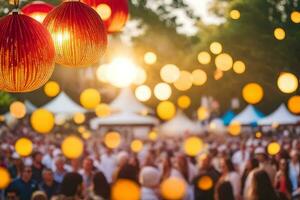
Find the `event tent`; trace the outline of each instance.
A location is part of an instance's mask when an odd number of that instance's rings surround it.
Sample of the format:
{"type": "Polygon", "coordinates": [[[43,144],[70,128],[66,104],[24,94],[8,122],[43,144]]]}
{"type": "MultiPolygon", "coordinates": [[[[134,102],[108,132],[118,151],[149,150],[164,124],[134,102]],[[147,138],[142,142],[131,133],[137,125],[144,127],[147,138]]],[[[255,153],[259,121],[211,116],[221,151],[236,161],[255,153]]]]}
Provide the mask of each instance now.
{"type": "Polygon", "coordinates": [[[159,131],[162,135],[170,137],[176,137],[185,136],[183,135],[187,133],[196,134],[200,134],[203,130],[203,129],[200,124],[191,120],[180,110],[179,110],[174,118],[169,121],[166,122],[160,126],[159,131]]]}
{"type": "Polygon", "coordinates": [[[130,113],[128,112],[139,113],[147,113],[152,112],[152,110],[137,100],[132,91],[130,88],[123,88],[120,92],[118,96],[110,103],[110,107],[113,112],[123,112],[130,113]]]}
{"type": "Polygon", "coordinates": [[[138,114],[131,112],[123,112],[119,113],[113,114],[111,116],[100,118],[95,118],[90,121],[90,127],[94,130],[95,130],[100,126],[154,126],[158,124],[160,122],[155,118],[150,116],[146,116],[138,114]]]}
{"type": "Polygon", "coordinates": [[[242,125],[251,125],[255,124],[261,119],[264,117],[264,114],[262,113],[253,106],[252,105],[248,105],[245,109],[236,116],[233,118],[231,122],[237,122],[241,124],[242,125]]]}
{"type": "Polygon", "coordinates": [[[76,103],[69,97],[63,92],[60,93],[60,94],[48,103],[45,105],[41,107],[55,114],[72,115],[75,113],[79,112],[83,113],[87,111],[76,103]]]}
{"type": "Polygon", "coordinates": [[[228,110],[222,117],[222,118],[224,125],[229,125],[232,120],[235,116],[236,115],[232,110],[228,110]]]}
{"type": "Polygon", "coordinates": [[[285,105],[286,104],[281,104],[274,112],[262,119],[258,121],[258,124],[261,125],[274,125],[272,124],[281,125],[289,125],[298,123],[300,121],[300,117],[292,114],[290,113],[285,105]]]}

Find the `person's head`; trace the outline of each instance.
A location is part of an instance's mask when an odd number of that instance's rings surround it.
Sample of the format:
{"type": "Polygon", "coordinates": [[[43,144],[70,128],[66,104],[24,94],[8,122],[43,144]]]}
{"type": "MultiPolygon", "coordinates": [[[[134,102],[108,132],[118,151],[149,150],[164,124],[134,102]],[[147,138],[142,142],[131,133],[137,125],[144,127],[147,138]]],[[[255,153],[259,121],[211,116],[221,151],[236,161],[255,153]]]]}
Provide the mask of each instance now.
{"type": "Polygon", "coordinates": [[[299,155],[297,151],[298,150],[294,150],[294,148],[290,153],[290,157],[292,162],[296,162],[295,163],[299,161],[299,155]]]}
{"type": "Polygon", "coordinates": [[[177,155],[176,158],[176,163],[175,163],[178,170],[179,170],[186,180],[190,179],[189,178],[189,174],[188,163],[187,157],[183,154],[181,154],[181,153],[177,155]]]}
{"type": "Polygon", "coordinates": [[[43,179],[44,182],[47,183],[52,183],[54,179],[53,174],[53,172],[49,169],[45,168],[47,169],[44,169],[42,173],[43,179]]]}
{"type": "Polygon", "coordinates": [[[203,154],[205,155],[201,155],[199,158],[199,163],[201,171],[202,170],[206,170],[210,168],[211,166],[211,156],[208,154],[203,154]]]}
{"type": "Polygon", "coordinates": [[[69,173],[68,173],[65,175],[61,185],[60,191],[60,195],[61,194],[68,197],[77,196],[81,196],[82,190],[82,186],[83,180],[81,175],[77,173],[73,172],[69,173]]]}
{"type": "Polygon", "coordinates": [[[33,162],[37,163],[41,163],[43,157],[42,153],[37,151],[38,152],[35,152],[32,154],[33,162]]]}
{"type": "Polygon", "coordinates": [[[140,173],[139,180],[140,184],[145,187],[153,188],[158,186],[160,182],[161,177],[160,172],[156,168],[148,166],[144,167],[143,167],[140,173]]]}
{"type": "Polygon", "coordinates": [[[5,191],[5,199],[8,200],[19,200],[19,191],[16,189],[12,187],[8,187],[5,191]]]}
{"type": "Polygon", "coordinates": [[[71,162],[71,164],[73,172],[77,172],[80,168],[80,163],[79,159],[72,159],[71,162]]]}
{"type": "Polygon", "coordinates": [[[56,170],[60,171],[64,171],[64,165],[65,161],[64,157],[60,156],[56,158],[55,162],[56,170]]]}
{"type": "Polygon", "coordinates": [[[32,176],[32,168],[29,166],[25,166],[25,167],[21,169],[21,179],[25,182],[27,182],[31,180],[32,176]]]}
{"type": "Polygon", "coordinates": [[[84,159],[83,164],[83,169],[88,172],[94,171],[93,170],[93,160],[90,158],[88,157],[84,159]]]}
{"type": "Polygon", "coordinates": [[[267,172],[261,169],[256,169],[253,174],[253,177],[250,190],[250,199],[263,200],[277,200],[277,196],[267,172]]]}
{"type": "Polygon", "coordinates": [[[234,166],[231,160],[232,159],[227,158],[223,158],[222,160],[221,158],[221,165],[222,173],[228,173],[234,171],[235,171],[234,166]]]}
{"type": "Polygon", "coordinates": [[[259,163],[257,159],[255,158],[251,158],[253,159],[249,159],[247,162],[246,166],[247,170],[251,171],[252,170],[258,167],[259,165],[259,163]]]}
{"type": "Polygon", "coordinates": [[[31,199],[32,200],[47,200],[48,199],[46,194],[42,191],[37,191],[33,193],[31,199]]]}
{"type": "Polygon", "coordinates": [[[284,159],[280,159],[279,164],[279,169],[284,172],[287,170],[287,166],[288,164],[286,160],[284,159]]]}
{"type": "Polygon", "coordinates": [[[265,162],[268,158],[264,148],[260,147],[258,147],[257,149],[256,147],[254,154],[255,152],[255,158],[260,162],[258,163],[262,163],[265,162]]]}
{"type": "Polygon", "coordinates": [[[102,172],[98,172],[94,175],[93,180],[93,190],[95,194],[105,199],[110,199],[110,186],[107,180],[102,172]]]}
{"type": "Polygon", "coordinates": [[[117,162],[118,166],[122,167],[123,165],[124,167],[125,163],[126,165],[129,159],[129,156],[127,152],[126,151],[122,151],[118,153],[117,158],[117,162]]]}
{"type": "Polygon", "coordinates": [[[234,200],[235,198],[234,199],[233,189],[231,183],[227,181],[223,181],[225,182],[222,182],[217,186],[216,191],[216,200],[234,200]]]}
{"type": "Polygon", "coordinates": [[[12,155],[13,163],[15,166],[19,166],[23,164],[22,160],[18,154],[19,153],[14,152],[12,155]]]}
{"type": "Polygon", "coordinates": [[[119,173],[117,176],[117,179],[128,179],[133,181],[137,183],[138,183],[138,174],[139,172],[137,168],[129,164],[125,164],[124,166],[120,168],[119,173]]]}

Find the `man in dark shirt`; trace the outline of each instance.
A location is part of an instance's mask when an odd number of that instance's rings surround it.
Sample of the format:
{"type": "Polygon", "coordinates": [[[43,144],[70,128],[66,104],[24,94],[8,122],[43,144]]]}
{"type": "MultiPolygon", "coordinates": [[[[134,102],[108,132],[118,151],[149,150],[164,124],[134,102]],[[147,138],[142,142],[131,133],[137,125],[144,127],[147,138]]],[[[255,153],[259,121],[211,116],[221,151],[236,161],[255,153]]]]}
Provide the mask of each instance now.
{"type": "Polygon", "coordinates": [[[38,183],[40,183],[42,180],[42,172],[44,168],[43,164],[42,163],[42,154],[39,152],[35,152],[34,154],[33,152],[32,158],[33,156],[32,171],[32,179],[36,181],[38,183]]]}
{"type": "Polygon", "coordinates": [[[42,174],[43,176],[43,180],[40,184],[39,186],[40,190],[44,191],[47,195],[48,199],[51,199],[51,197],[58,194],[59,190],[59,183],[54,180],[53,173],[50,169],[44,169],[42,174]]]}
{"type": "Polygon", "coordinates": [[[16,190],[20,197],[20,200],[30,200],[32,195],[34,191],[38,190],[38,186],[36,182],[33,180],[32,179],[32,172],[31,167],[27,166],[21,170],[21,177],[18,178],[13,181],[8,188],[8,190],[16,190]]]}

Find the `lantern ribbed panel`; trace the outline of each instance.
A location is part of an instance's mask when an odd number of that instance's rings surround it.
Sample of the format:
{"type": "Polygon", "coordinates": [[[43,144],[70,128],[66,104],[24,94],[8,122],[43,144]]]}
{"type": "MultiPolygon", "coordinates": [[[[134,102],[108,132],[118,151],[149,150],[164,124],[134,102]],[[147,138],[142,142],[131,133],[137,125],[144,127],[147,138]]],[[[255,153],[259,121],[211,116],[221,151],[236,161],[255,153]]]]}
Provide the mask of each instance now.
{"type": "Polygon", "coordinates": [[[8,92],[27,92],[32,91],[44,85],[50,78],[54,69],[54,63],[55,51],[53,42],[50,34],[44,26],[31,18],[27,16],[14,13],[13,14],[5,17],[0,20],[0,77],[1,89],[8,92]]]}
{"type": "Polygon", "coordinates": [[[106,27],[108,32],[110,33],[119,32],[123,28],[126,23],[128,19],[129,13],[128,4],[128,0],[83,0],[83,1],[95,9],[101,4],[105,4],[109,6],[111,9],[111,17],[106,20],[104,20],[105,27],[106,27]]]}
{"type": "Polygon", "coordinates": [[[92,64],[97,63],[104,54],[107,46],[107,34],[103,22],[97,13],[91,8],[85,4],[80,2],[71,1],[69,2],[65,2],[50,12],[45,19],[43,23],[47,28],[51,34],[54,41],[56,52],[56,62],[62,65],[72,67],[87,67],[92,64]]]}
{"type": "Polygon", "coordinates": [[[54,7],[54,6],[48,3],[47,3],[40,1],[35,1],[33,2],[28,4],[24,6],[21,10],[22,13],[26,15],[29,15],[36,12],[49,13],[54,7]]]}

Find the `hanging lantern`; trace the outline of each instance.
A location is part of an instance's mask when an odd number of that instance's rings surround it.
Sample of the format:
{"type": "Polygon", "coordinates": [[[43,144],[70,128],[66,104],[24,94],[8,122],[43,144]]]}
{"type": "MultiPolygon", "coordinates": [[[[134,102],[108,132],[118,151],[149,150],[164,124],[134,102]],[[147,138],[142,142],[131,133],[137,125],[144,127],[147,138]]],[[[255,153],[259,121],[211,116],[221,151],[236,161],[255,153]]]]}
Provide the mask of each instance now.
{"type": "Polygon", "coordinates": [[[128,19],[129,12],[128,9],[128,1],[126,0],[84,0],[82,1],[86,3],[95,9],[100,16],[104,22],[106,28],[109,33],[119,32],[124,26],[128,19]]]}
{"type": "Polygon", "coordinates": [[[35,1],[33,2],[28,4],[21,9],[21,12],[26,15],[29,16],[38,21],[41,23],[42,23],[45,18],[50,11],[54,8],[54,6],[48,3],[47,3],[40,1],[35,1]]]}
{"type": "Polygon", "coordinates": [[[31,18],[30,17],[13,12],[12,14],[2,18],[0,22],[0,77],[1,89],[8,92],[28,92],[37,89],[46,83],[50,77],[54,69],[54,64],[55,50],[51,36],[44,26],[31,18]]]}
{"type": "Polygon", "coordinates": [[[107,44],[107,35],[102,21],[98,14],[91,8],[85,4],[78,1],[68,1],[63,3],[48,14],[43,23],[50,32],[54,41],[56,53],[56,62],[62,65],[72,67],[88,67],[88,66],[98,62],[105,52],[107,44]]]}

